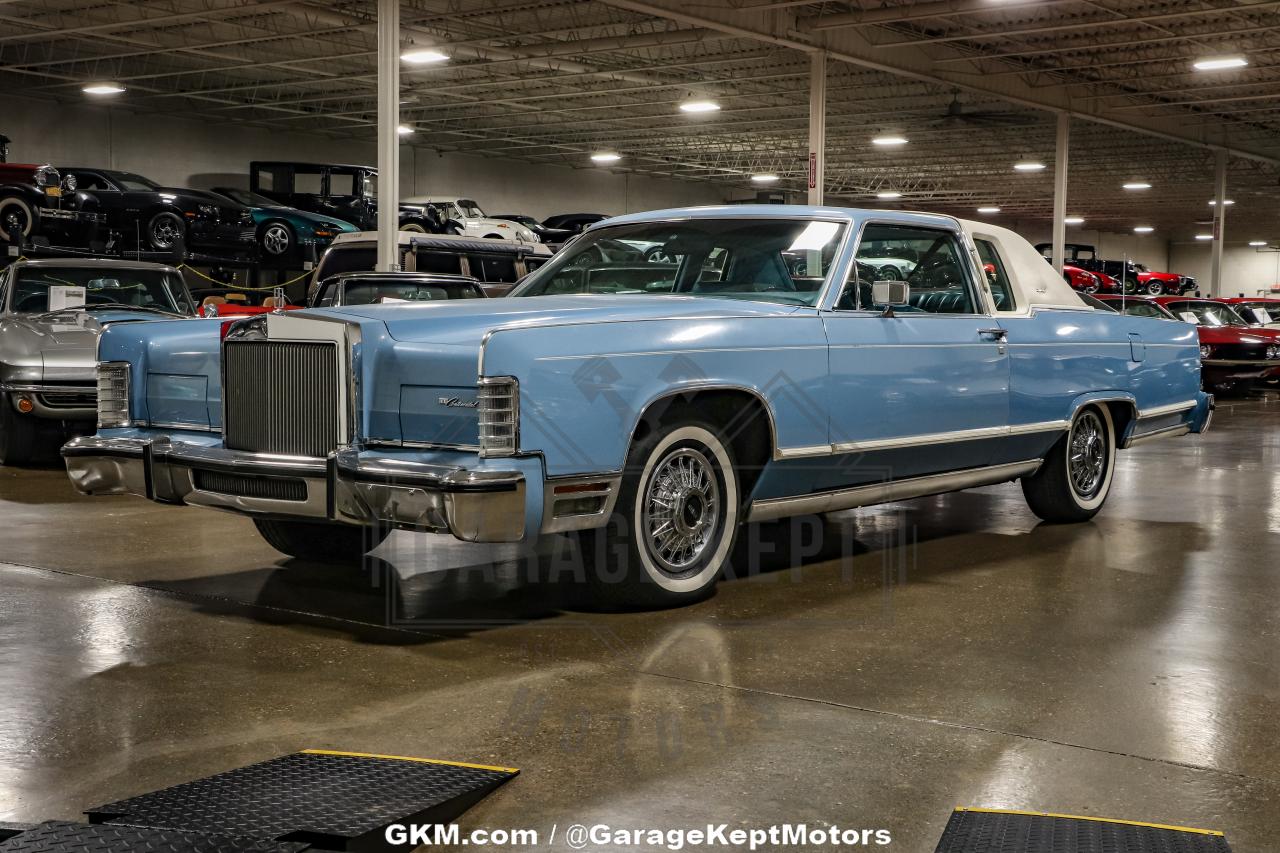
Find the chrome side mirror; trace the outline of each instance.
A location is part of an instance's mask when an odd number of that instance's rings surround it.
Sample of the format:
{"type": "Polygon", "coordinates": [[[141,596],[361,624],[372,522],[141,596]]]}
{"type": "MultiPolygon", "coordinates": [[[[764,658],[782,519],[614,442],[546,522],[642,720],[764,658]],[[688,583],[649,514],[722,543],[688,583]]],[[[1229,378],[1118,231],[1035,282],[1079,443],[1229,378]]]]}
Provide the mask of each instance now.
{"type": "Polygon", "coordinates": [[[890,307],[904,307],[910,305],[910,285],[903,281],[873,281],[872,286],[872,300],[874,304],[890,307]]]}

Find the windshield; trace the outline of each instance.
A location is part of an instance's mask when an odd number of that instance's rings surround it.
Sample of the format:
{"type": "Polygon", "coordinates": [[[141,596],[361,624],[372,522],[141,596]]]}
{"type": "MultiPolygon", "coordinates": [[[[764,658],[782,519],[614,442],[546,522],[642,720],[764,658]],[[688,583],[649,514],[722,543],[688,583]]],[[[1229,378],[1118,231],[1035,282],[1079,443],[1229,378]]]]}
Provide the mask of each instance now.
{"type": "Polygon", "coordinates": [[[485,215],[476,202],[468,199],[459,199],[456,204],[467,218],[484,218],[485,215]]]}
{"type": "Polygon", "coordinates": [[[149,191],[157,189],[159,185],[147,178],[133,173],[121,172],[112,172],[109,176],[128,191],[149,191]]]}
{"type": "Polygon", "coordinates": [[[278,202],[256,193],[247,190],[229,189],[220,190],[222,194],[229,197],[239,203],[251,207],[271,207],[278,206],[278,202]]]}
{"type": "Polygon", "coordinates": [[[567,294],[636,294],[698,296],[745,299],[815,306],[846,229],[843,223],[816,220],[743,218],[739,219],[699,219],[677,222],[649,222],[614,226],[591,231],[530,276],[509,296],[518,297],[567,294]]]}
{"type": "Polygon", "coordinates": [[[19,271],[10,304],[10,311],[35,314],[58,310],[84,308],[84,310],[129,309],[156,310],[191,316],[195,309],[181,276],[168,271],[151,269],[50,267],[24,267],[19,271]]]}
{"type": "MultiPolygon", "coordinates": [[[[480,298],[487,296],[476,281],[465,279],[451,281],[444,279],[416,279],[409,277],[388,276],[384,278],[375,277],[346,279],[341,281],[344,288],[341,300],[342,305],[356,305],[435,301],[480,298]]],[[[336,283],[324,286],[318,304],[322,306],[331,305],[336,292],[336,283]]]]}
{"type": "Polygon", "coordinates": [[[1207,302],[1189,302],[1182,302],[1170,303],[1165,306],[1174,314],[1183,320],[1209,326],[1243,326],[1248,325],[1231,308],[1223,304],[1207,302]]]}

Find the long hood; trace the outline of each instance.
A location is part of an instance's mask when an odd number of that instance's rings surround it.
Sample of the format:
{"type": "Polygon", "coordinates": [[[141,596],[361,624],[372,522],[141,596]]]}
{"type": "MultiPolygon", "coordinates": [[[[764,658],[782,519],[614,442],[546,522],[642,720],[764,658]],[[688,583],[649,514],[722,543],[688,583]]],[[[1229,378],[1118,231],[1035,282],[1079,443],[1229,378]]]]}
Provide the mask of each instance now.
{"type": "Polygon", "coordinates": [[[795,306],[708,297],[635,295],[623,296],[572,295],[463,300],[431,303],[355,306],[304,312],[384,322],[391,338],[398,341],[457,345],[478,344],[488,332],[496,329],[701,318],[712,319],[787,315],[801,309],[795,306]]]}
{"type": "Polygon", "coordinates": [[[1225,326],[1221,327],[1205,326],[1201,325],[1197,327],[1198,332],[1201,343],[1220,344],[1266,345],[1280,342],[1280,330],[1276,330],[1261,328],[1246,328],[1225,326]]]}

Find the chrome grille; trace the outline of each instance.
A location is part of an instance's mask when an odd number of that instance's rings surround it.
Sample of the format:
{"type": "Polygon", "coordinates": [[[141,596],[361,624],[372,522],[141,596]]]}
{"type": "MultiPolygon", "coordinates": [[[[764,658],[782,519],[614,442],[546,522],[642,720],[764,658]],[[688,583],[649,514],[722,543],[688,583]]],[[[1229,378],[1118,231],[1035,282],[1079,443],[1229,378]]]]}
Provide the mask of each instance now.
{"type": "Polygon", "coordinates": [[[228,341],[223,346],[224,445],[230,449],[308,457],[324,457],[338,446],[341,412],[338,390],[338,355],[336,346],[330,342],[228,341]]]}
{"type": "Polygon", "coordinates": [[[193,473],[193,481],[196,488],[203,491],[254,498],[304,502],[307,498],[307,488],[304,480],[293,478],[273,478],[196,469],[193,473]]]}

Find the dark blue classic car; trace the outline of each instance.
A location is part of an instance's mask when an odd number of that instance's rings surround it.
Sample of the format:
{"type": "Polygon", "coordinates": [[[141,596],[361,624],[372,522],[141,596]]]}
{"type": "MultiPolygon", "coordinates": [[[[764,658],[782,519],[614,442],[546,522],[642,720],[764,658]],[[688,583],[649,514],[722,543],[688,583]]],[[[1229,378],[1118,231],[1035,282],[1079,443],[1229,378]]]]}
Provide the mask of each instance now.
{"type": "Polygon", "coordinates": [[[136,494],[167,503],[214,507],[250,515],[269,542],[292,556],[354,560],[395,528],[443,532],[474,542],[531,540],[542,534],[579,531],[597,567],[590,575],[599,601],[617,607],[689,602],[713,588],[743,524],[1018,480],[1034,513],[1053,522],[1082,522],[1097,514],[1109,494],[1117,449],[1207,428],[1213,400],[1201,391],[1197,330],[1181,322],[1120,315],[1086,306],[1030,244],[1008,230],[937,215],[806,207],[747,206],[660,211],[612,219],[591,228],[501,300],[443,300],[316,309],[248,318],[228,328],[161,322],[109,328],[101,339],[99,433],[67,444],[63,453],[76,488],[88,494],[136,494]],[[873,258],[909,258],[905,281],[881,280],[873,258]]]}

